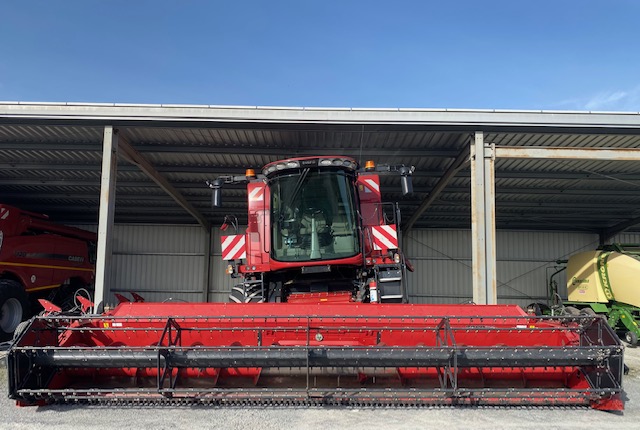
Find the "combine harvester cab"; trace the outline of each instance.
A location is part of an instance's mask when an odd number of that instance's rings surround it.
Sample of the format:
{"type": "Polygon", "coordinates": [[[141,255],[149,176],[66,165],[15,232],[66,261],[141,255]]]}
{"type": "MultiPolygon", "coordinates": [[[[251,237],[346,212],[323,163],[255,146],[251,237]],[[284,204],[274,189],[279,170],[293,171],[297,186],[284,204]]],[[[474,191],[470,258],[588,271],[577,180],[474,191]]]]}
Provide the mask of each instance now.
{"type": "Polygon", "coordinates": [[[516,306],[352,304],[207,304],[123,303],[106,315],[77,317],[53,316],[35,318],[20,335],[8,355],[9,394],[20,406],[55,403],[269,405],[417,406],[424,405],[582,405],[604,410],[622,410],[623,346],[603,318],[589,316],[566,318],[532,317],[516,306]]]}
{"type": "Polygon", "coordinates": [[[215,207],[221,204],[221,188],[226,184],[247,184],[248,222],[246,232],[223,237],[222,254],[228,262],[227,274],[239,280],[230,293],[231,303],[164,303],[124,302],[105,315],[72,317],[51,315],[35,318],[18,337],[8,356],[10,396],[22,405],[56,402],[207,403],[217,405],[405,405],[586,405],[605,410],[622,410],[623,346],[604,319],[596,316],[538,317],[527,314],[520,307],[504,305],[407,305],[406,272],[410,267],[401,251],[400,214],[397,205],[386,211],[381,201],[381,174],[399,174],[404,194],[410,192],[413,167],[366,164],[363,170],[349,157],[304,157],[269,163],[258,176],[251,169],[243,176],[218,178],[210,183],[215,207]]]}

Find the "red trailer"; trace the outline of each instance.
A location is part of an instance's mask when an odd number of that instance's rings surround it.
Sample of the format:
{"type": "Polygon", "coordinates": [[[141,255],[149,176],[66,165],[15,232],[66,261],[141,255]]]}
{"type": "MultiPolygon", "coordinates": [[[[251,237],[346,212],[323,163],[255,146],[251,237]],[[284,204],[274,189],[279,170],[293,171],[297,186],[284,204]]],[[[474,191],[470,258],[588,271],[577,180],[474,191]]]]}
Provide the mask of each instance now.
{"type": "Polygon", "coordinates": [[[89,290],[94,282],[95,272],[95,233],[50,222],[46,215],[29,212],[4,204],[0,204],[0,340],[10,339],[18,324],[31,316],[32,312],[40,309],[35,299],[44,297],[68,309],[79,289],[89,290]]]}

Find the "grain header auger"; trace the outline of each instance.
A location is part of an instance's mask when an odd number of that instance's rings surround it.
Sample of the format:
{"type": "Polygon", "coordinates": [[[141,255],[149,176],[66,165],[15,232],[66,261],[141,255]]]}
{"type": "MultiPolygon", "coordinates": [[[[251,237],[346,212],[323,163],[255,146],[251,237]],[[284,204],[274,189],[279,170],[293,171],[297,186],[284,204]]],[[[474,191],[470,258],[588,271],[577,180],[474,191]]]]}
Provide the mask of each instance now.
{"type": "Polygon", "coordinates": [[[417,305],[405,303],[406,261],[397,242],[399,219],[396,205],[386,212],[381,206],[379,173],[401,175],[404,191],[410,191],[412,167],[368,165],[362,170],[353,159],[342,157],[308,157],[267,164],[260,175],[219,178],[212,182],[215,203],[220,205],[220,188],[229,183],[247,183],[249,214],[246,232],[223,238],[223,253],[229,262],[229,273],[239,280],[230,297],[232,303],[123,303],[101,315],[45,315],[35,318],[18,335],[8,355],[9,395],[21,405],[55,402],[156,404],[409,406],[432,405],[583,405],[605,410],[622,410],[623,346],[604,320],[595,316],[537,317],[513,305],[417,305]]]}

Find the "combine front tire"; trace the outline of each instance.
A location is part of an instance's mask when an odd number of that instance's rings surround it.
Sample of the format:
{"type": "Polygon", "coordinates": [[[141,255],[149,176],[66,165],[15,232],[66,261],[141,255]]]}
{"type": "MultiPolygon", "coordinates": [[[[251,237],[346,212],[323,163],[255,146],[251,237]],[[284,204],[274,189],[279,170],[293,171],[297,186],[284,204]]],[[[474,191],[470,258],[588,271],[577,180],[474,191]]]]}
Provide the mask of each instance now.
{"type": "Polygon", "coordinates": [[[29,309],[27,294],[19,283],[15,281],[3,278],[0,282],[0,341],[4,341],[12,339],[15,330],[21,322],[28,317],[29,309]]]}
{"type": "Polygon", "coordinates": [[[251,288],[247,289],[241,284],[240,284],[233,287],[229,296],[229,301],[232,303],[255,303],[263,301],[261,288],[251,288]]]}

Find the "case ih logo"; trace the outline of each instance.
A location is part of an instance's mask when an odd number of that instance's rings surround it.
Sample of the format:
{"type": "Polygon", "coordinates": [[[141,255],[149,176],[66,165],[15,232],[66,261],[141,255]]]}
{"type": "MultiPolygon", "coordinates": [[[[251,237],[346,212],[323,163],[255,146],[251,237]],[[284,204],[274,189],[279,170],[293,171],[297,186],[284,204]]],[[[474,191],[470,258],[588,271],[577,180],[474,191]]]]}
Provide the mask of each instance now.
{"type": "Polygon", "coordinates": [[[233,260],[242,259],[246,258],[245,237],[244,235],[233,235],[229,236],[221,236],[222,248],[222,259],[226,261],[227,260],[233,260]]]}
{"type": "Polygon", "coordinates": [[[384,251],[391,249],[398,249],[398,240],[396,226],[394,225],[384,225],[380,226],[373,226],[372,229],[374,249],[384,251]]]}

